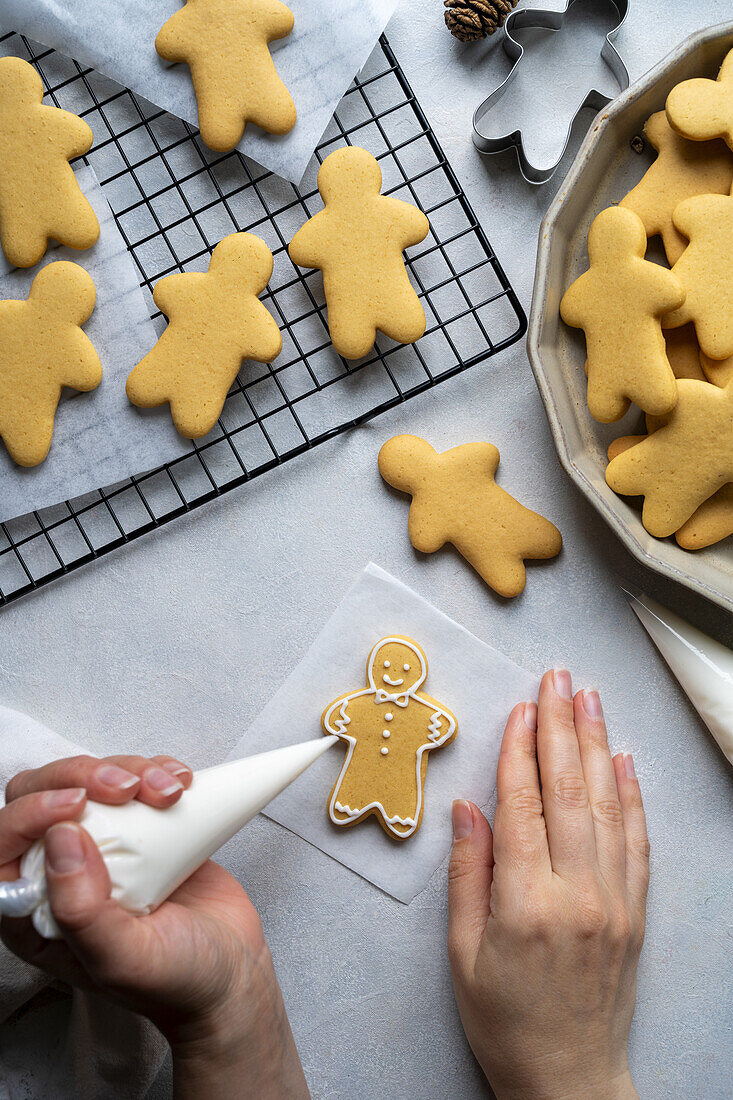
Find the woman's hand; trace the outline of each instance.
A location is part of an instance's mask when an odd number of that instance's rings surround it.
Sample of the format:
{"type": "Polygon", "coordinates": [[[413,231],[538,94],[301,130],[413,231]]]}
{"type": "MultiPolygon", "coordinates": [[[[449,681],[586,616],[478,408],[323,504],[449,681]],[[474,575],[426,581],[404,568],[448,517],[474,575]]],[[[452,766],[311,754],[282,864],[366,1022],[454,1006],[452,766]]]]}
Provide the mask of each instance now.
{"type": "Polygon", "coordinates": [[[649,849],[641,795],[630,755],[611,758],[598,693],[579,691],[573,700],[570,673],[557,669],[543,676],[538,703],[519,704],[511,713],[504,736],[497,773],[498,797],[493,832],[478,808],[467,802],[454,803],[454,844],[450,867],[449,949],[457,1003],[468,1040],[499,1100],[506,1098],[612,1098],[637,1096],[628,1069],[627,1042],[635,1004],[637,963],[643,939],[649,870],[649,849]]]}
{"type": "Polygon", "coordinates": [[[46,941],[36,933],[29,920],[3,920],[0,929],[5,944],[24,960],[69,983],[93,991],[153,1020],[173,1047],[176,1096],[237,1096],[244,1080],[252,1094],[264,1099],[309,1096],[258,915],[238,881],[211,860],[202,866],[151,915],[136,918],[111,899],[109,875],[97,847],[78,821],[88,797],[109,804],[121,804],[134,798],[164,810],[177,801],[192,781],[191,770],[169,757],[124,757],[99,760],[89,757],[66,759],[13,777],[6,791],[6,806],[0,812],[0,880],[18,878],[20,858],[35,839],[45,835],[47,885],[50,907],[64,935],[63,941],[46,941]]]}

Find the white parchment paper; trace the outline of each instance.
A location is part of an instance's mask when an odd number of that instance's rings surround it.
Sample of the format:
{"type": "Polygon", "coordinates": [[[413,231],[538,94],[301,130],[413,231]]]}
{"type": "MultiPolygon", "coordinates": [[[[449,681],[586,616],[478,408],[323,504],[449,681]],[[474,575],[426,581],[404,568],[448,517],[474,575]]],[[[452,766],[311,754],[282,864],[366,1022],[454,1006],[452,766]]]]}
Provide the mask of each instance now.
{"type": "Polygon", "coordinates": [[[0,252],[0,299],[26,299],[35,274],[48,263],[68,259],[87,269],[96,286],[96,304],[92,316],[83,327],[100,357],[104,376],[98,388],[88,393],[71,392],[58,406],[51,449],[45,461],[32,469],[17,466],[0,443],[0,523],[151,469],[192,450],[190,443],[178,435],[172,424],[167,406],[152,410],[135,409],[126,398],[125,379],[134,365],[151,349],[157,338],[139,284],[135,268],[93,170],[85,165],[75,171],[81,187],[100,221],[100,240],[89,250],[77,251],[62,247],[50,248],[41,263],[30,269],[12,269],[0,252]]]}
{"type": "MultiPolygon", "coordinates": [[[[249,125],[239,148],[264,167],[298,184],[309,160],[339,102],[355,74],[363,66],[395,8],[398,0],[287,0],[296,20],[292,35],[271,45],[277,68],[295,103],[298,118],[290,134],[276,137],[249,125]]],[[[157,55],[153,41],[164,23],[182,6],[181,0],[114,0],[113,4],[92,0],[2,0],[0,7],[0,31],[19,31],[96,69],[193,125],[197,125],[197,107],[187,65],[170,66],[157,55]]]]}
{"type": "Polygon", "coordinates": [[[416,639],[427,653],[429,672],[424,690],[455,713],[459,731],[453,744],[430,754],[425,787],[425,806],[421,829],[404,843],[390,840],[373,817],[346,830],[333,826],[327,815],[328,796],[338,774],[347,746],[339,742],[269,806],[266,814],[397,899],[408,904],[423,888],[451,846],[451,807],[454,797],[467,797],[483,807],[492,802],[501,737],[510,709],[522,699],[537,699],[539,680],[481,641],[381,568],[370,562],[302,659],[232,752],[231,759],[317,736],[322,711],[338,695],[365,685],[365,663],[371,647],[383,636],[400,632],[416,639]]]}

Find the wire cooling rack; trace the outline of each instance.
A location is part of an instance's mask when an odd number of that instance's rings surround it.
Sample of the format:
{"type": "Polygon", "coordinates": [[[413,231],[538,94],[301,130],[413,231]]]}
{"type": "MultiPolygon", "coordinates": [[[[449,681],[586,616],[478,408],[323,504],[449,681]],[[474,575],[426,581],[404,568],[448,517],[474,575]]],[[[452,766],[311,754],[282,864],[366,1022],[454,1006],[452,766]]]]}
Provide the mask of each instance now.
{"type": "Polygon", "coordinates": [[[151,296],[156,281],[174,271],[206,270],[211,251],[222,237],[234,231],[253,231],[265,240],[275,256],[275,273],[262,299],[281,327],[284,349],[274,364],[245,364],[227,399],[217,428],[186,455],[156,470],[0,525],[0,606],[150,531],[293,457],[488,358],[519,339],[527,329],[523,310],[384,36],[342,100],[299,188],[258,167],[238,152],[214,154],[203,145],[196,130],[100,74],[18,34],[0,36],[1,51],[24,57],[34,64],[44,81],[47,100],[86,118],[94,130],[95,144],[84,160],[94,168],[137,270],[157,331],[166,325],[151,296]],[[357,143],[377,156],[383,175],[383,192],[411,201],[428,214],[431,230],[424,242],[408,251],[407,264],[427,316],[426,333],[415,345],[401,346],[380,335],[372,355],[354,363],[339,358],[329,341],[321,272],[297,270],[287,256],[287,244],[301,224],[322,206],[315,183],[318,166],[334,148],[357,143]]]}

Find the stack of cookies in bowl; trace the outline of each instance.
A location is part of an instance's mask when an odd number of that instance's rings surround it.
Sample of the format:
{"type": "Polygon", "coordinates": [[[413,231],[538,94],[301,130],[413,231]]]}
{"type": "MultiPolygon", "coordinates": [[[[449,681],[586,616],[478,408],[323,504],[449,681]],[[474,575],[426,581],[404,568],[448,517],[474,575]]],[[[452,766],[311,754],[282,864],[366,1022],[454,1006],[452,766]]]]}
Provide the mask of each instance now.
{"type": "Polygon", "coordinates": [[[733,534],[733,172],[733,50],[724,61],[717,79],[688,79],[671,90],[664,109],[648,119],[644,134],[659,155],[640,182],[618,204],[602,211],[592,223],[588,237],[589,269],[566,290],[559,307],[564,323],[584,330],[587,349],[588,405],[591,415],[602,424],[621,420],[633,402],[645,415],[645,434],[621,436],[609,445],[606,482],[617,494],[643,497],[642,521],[648,533],[659,538],[674,536],[681,547],[691,550],[709,546],[733,534]],[[669,268],[645,259],[649,237],[660,235],[669,268]]]}

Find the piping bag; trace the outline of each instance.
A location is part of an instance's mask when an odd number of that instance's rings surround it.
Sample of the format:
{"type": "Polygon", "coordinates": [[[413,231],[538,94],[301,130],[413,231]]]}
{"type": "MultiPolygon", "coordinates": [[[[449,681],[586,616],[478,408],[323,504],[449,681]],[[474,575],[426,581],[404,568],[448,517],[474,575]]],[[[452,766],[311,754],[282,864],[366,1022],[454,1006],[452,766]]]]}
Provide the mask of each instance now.
{"type": "Polygon", "coordinates": [[[670,668],[729,762],[733,765],[733,652],[721,643],[705,634],[646,595],[633,593],[624,588],[632,608],[670,668]]]}
{"type": "MultiPolygon", "coordinates": [[[[96,843],[107,866],[112,886],[111,896],[132,913],[142,916],[153,911],[193,872],[339,739],[330,735],[195,772],[191,786],[174,806],[161,810],[133,801],[117,807],[89,801],[79,821],[96,843]]],[[[15,917],[31,916],[35,928],[44,938],[57,939],[62,936],[47,902],[44,863],[44,843],[41,838],[30,847],[21,860],[21,879],[0,884],[0,914],[15,917]]]]}

